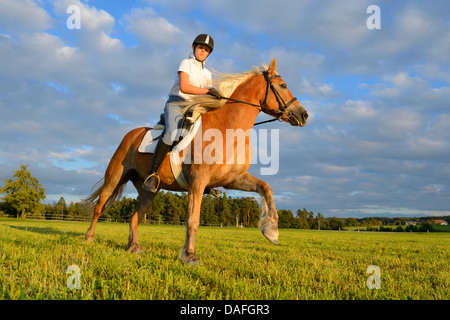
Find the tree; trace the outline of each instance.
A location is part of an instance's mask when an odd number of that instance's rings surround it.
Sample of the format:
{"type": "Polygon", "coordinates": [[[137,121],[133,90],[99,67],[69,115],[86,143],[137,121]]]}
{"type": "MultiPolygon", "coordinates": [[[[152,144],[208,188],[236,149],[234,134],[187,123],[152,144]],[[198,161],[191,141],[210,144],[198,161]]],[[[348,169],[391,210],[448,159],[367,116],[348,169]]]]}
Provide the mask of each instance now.
{"type": "Polygon", "coordinates": [[[75,203],[72,201],[67,209],[67,214],[65,218],[67,220],[71,220],[80,219],[84,216],[83,215],[80,203],[75,203]]]}
{"type": "Polygon", "coordinates": [[[38,214],[41,212],[42,208],[41,200],[46,199],[45,189],[38,179],[32,176],[28,168],[29,165],[20,164],[20,169],[14,171],[13,179],[4,179],[5,184],[3,188],[0,187],[0,194],[6,194],[3,198],[3,206],[8,213],[9,214],[18,217],[25,218],[28,213],[34,214],[38,214]]]}
{"type": "Polygon", "coordinates": [[[67,215],[67,208],[65,199],[62,197],[60,197],[60,200],[56,203],[54,205],[55,212],[56,216],[59,216],[61,220],[64,220],[66,215],[67,215]]]}
{"type": "Polygon", "coordinates": [[[278,210],[278,217],[279,215],[278,223],[278,227],[281,228],[292,228],[293,226],[294,218],[293,214],[291,210],[281,209],[282,210],[278,210]]]}
{"type": "Polygon", "coordinates": [[[148,209],[147,213],[149,217],[149,220],[152,221],[160,223],[164,220],[163,215],[164,211],[165,199],[164,201],[165,192],[161,190],[155,197],[151,207],[148,209]]]}
{"type": "Polygon", "coordinates": [[[310,229],[310,227],[308,223],[308,213],[306,209],[305,208],[302,210],[298,209],[297,212],[297,216],[298,222],[297,227],[301,229],[310,229]]]}
{"type": "Polygon", "coordinates": [[[230,198],[231,202],[230,209],[230,216],[228,220],[227,218],[227,224],[225,225],[235,225],[236,215],[238,215],[240,210],[239,204],[237,200],[235,199],[230,198]]]}
{"type": "Polygon", "coordinates": [[[317,228],[319,231],[322,227],[322,230],[325,229],[327,228],[325,227],[323,222],[326,221],[322,218],[324,217],[319,213],[317,215],[317,228]]]}
{"type": "Polygon", "coordinates": [[[222,197],[218,198],[216,211],[218,214],[218,221],[219,221],[221,225],[227,225],[227,222],[232,219],[232,215],[230,205],[228,202],[228,199],[225,193],[224,193],[222,197]]]}
{"type": "Polygon", "coordinates": [[[344,220],[336,217],[332,217],[330,221],[330,225],[333,230],[342,230],[344,226],[344,220]]]}
{"type": "Polygon", "coordinates": [[[308,216],[307,221],[310,229],[313,229],[315,225],[314,213],[311,210],[308,214],[308,216]]]}
{"type": "MultiPolygon", "coordinates": [[[[237,204],[237,212],[231,211],[235,214],[232,214],[232,219],[231,223],[234,224],[236,214],[238,215],[239,223],[245,225],[243,226],[249,227],[256,226],[259,220],[260,213],[260,209],[257,202],[255,198],[251,197],[247,197],[243,198],[238,198],[233,201],[237,204]]],[[[231,208],[236,207],[232,205],[231,208]]]]}
{"type": "Polygon", "coordinates": [[[200,223],[203,224],[219,224],[218,218],[216,213],[215,210],[213,201],[214,201],[213,197],[210,195],[206,195],[203,199],[201,207],[200,219],[200,223]]]}
{"type": "Polygon", "coordinates": [[[359,223],[355,218],[351,217],[347,219],[347,221],[346,225],[349,226],[359,226],[359,223]]]}
{"type": "Polygon", "coordinates": [[[166,193],[165,206],[165,212],[164,216],[166,217],[168,221],[172,222],[179,223],[181,222],[180,218],[182,214],[182,210],[180,207],[179,203],[179,199],[175,194],[171,193],[166,193]]]}
{"type": "Polygon", "coordinates": [[[120,201],[118,201],[106,212],[105,213],[105,217],[114,221],[127,221],[134,211],[136,206],[137,201],[135,199],[123,197],[120,201]]]}

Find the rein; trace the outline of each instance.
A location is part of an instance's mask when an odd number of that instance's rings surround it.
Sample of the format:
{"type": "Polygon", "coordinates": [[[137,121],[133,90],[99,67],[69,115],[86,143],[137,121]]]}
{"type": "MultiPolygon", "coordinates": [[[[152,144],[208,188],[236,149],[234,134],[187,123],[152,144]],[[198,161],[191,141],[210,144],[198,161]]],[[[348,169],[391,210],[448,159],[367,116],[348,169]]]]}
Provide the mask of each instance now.
{"type": "MultiPolygon", "coordinates": [[[[223,97],[221,98],[224,99],[238,103],[240,103],[252,106],[257,108],[280,112],[278,110],[270,109],[272,108],[267,108],[261,105],[258,105],[254,104],[244,101],[231,98],[223,97]]],[[[280,122],[281,113],[279,116],[272,119],[255,123],[254,124],[254,125],[258,125],[266,123],[273,122],[279,120],[280,122]]]]}
{"type": "Polygon", "coordinates": [[[271,80],[277,77],[280,77],[280,75],[275,75],[269,78],[267,70],[262,72],[267,83],[266,91],[265,96],[265,101],[263,105],[259,105],[248,102],[227,97],[221,97],[224,99],[238,103],[241,103],[255,107],[268,112],[278,113],[279,115],[273,119],[260,122],[253,124],[258,125],[279,120],[285,111],[293,102],[297,100],[296,96],[287,103],[285,103],[281,96],[274,86],[271,80]],[[279,105],[279,110],[270,108],[267,107],[267,103],[270,90],[272,90],[274,94],[279,105]]]}

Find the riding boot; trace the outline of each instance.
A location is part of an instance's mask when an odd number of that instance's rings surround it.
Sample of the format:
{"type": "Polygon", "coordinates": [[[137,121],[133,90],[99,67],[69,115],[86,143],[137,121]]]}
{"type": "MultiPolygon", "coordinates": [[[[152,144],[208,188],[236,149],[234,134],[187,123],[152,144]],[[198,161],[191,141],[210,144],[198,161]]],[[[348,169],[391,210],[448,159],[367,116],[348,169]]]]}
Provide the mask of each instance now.
{"type": "Polygon", "coordinates": [[[144,182],[143,187],[148,191],[155,193],[158,189],[160,181],[159,176],[159,172],[162,163],[170,149],[171,145],[165,144],[161,138],[158,142],[153,155],[148,176],[144,182]]]}

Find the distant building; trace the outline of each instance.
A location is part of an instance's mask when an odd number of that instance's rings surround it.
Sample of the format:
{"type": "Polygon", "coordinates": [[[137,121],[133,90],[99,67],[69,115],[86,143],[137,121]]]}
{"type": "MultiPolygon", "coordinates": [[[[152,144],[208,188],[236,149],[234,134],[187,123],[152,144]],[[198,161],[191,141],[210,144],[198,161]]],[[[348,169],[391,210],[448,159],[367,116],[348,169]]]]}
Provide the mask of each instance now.
{"type": "Polygon", "coordinates": [[[432,220],[433,223],[439,225],[448,225],[448,222],[444,220],[439,219],[436,219],[432,220]]]}
{"type": "Polygon", "coordinates": [[[413,225],[414,226],[418,224],[418,222],[416,221],[404,221],[404,225],[408,226],[409,225],[413,225]]]}

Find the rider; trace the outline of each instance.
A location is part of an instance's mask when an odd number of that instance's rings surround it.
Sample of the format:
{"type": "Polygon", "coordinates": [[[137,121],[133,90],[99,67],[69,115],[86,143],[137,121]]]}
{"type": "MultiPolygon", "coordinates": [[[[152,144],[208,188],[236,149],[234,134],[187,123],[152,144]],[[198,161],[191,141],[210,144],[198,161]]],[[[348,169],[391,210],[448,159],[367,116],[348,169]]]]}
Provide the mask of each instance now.
{"type": "Polygon", "coordinates": [[[159,171],[163,161],[170,149],[176,137],[176,134],[179,128],[179,123],[182,121],[183,115],[182,111],[183,107],[179,102],[188,101],[195,95],[211,95],[220,100],[221,96],[217,90],[212,87],[212,78],[211,73],[204,65],[206,59],[214,48],[214,42],[211,36],[207,34],[199,34],[192,43],[193,55],[190,59],[184,59],[180,64],[174,84],[169,94],[169,98],[166,103],[164,111],[165,129],[162,137],[158,142],[152,158],[149,172],[143,186],[147,190],[154,193],[158,190],[159,182],[159,171]]]}

